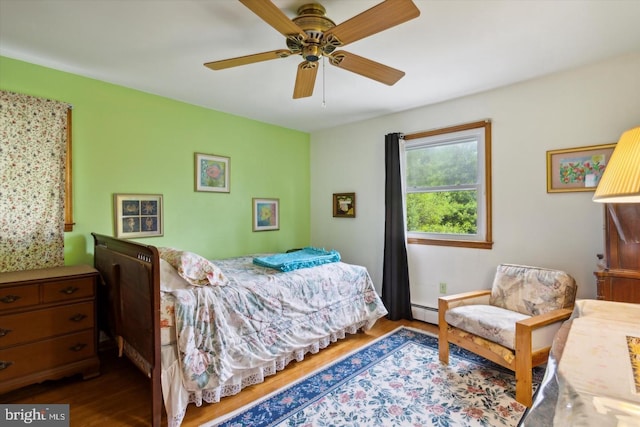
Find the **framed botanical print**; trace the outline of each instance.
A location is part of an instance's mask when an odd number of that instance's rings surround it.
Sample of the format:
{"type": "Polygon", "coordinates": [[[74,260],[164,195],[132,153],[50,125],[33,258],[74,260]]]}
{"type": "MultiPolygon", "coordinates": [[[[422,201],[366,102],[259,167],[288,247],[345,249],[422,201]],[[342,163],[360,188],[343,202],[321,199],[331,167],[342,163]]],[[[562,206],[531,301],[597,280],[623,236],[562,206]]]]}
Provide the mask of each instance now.
{"type": "Polygon", "coordinates": [[[595,191],[596,188],[616,145],[612,144],[598,145],[547,151],[547,193],[566,192],[595,191]]]}
{"type": "Polygon", "coordinates": [[[196,191],[211,192],[230,192],[230,157],[195,153],[195,187],[196,191]]]}
{"type": "Polygon", "coordinates": [[[253,231],[258,231],[279,230],[279,199],[253,198],[253,231]]]}

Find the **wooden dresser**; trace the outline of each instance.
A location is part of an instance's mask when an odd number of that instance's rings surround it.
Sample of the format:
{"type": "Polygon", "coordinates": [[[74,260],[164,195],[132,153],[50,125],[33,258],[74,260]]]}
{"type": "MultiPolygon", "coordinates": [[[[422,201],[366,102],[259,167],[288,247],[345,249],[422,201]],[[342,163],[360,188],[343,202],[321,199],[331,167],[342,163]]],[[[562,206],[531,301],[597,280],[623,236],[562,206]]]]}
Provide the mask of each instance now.
{"type": "Polygon", "coordinates": [[[49,379],[56,379],[66,376],[81,373],[84,379],[99,375],[99,361],[97,353],[96,300],[96,280],[98,273],[93,267],[81,265],[12,272],[0,273],[0,393],[49,379]]]}
{"type": "MultiPolygon", "coordinates": [[[[626,242],[621,239],[607,204],[605,208],[605,269],[594,272],[597,282],[597,299],[621,302],[640,303],[640,243],[626,242]]],[[[618,217],[627,231],[634,236],[640,235],[640,205],[634,205],[633,211],[625,217],[618,217]]]]}

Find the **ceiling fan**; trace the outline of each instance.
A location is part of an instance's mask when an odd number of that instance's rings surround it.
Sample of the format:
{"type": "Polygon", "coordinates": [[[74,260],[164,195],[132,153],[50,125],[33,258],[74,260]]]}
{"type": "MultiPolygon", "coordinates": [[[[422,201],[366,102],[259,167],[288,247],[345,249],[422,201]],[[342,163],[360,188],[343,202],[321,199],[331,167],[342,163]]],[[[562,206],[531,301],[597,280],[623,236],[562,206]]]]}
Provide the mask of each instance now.
{"type": "Polygon", "coordinates": [[[347,70],[388,85],[393,85],[404,76],[404,72],[343,50],[337,51],[335,49],[408,21],[419,16],[420,11],[411,0],[386,0],[338,25],[325,16],[325,8],[318,3],[305,4],[298,9],[296,18],[290,19],[269,0],[238,0],[268,24],[285,36],[288,49],[282,49],[239,57],[205,63],[206,67],[215,70],[219,70],[269,60],[287,57],[294,54],[301,55],[304,60],[298,67],[293,95],[294,99],[312,96],[318,69],[318,62],[321,57],[326,57],[331,65],[347,70]]]}

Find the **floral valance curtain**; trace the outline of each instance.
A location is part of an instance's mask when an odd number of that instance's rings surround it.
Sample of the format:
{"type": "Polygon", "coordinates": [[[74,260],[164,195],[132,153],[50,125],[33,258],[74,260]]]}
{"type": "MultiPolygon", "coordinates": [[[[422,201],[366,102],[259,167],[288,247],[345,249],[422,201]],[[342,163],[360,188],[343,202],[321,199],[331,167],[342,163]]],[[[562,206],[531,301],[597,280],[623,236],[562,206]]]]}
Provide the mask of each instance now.
{"type": "Polygon", "coordinates": [[[68,104],[57,101],[4,91],[0,92],[0,272],[34,269],[64,265],[64,219],[67,116],[68,104]]]}

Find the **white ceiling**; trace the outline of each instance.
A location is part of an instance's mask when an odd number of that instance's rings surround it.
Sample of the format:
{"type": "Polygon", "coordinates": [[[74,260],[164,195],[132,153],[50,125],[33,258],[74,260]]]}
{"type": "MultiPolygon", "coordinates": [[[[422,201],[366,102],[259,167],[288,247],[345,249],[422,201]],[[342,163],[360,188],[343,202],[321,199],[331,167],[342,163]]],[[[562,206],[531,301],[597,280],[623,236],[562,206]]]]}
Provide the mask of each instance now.
{"type": "MultiPolygon", "coordinates": [[[[394,86],[387,86],[330,65],[320,69],[313,97],[295,100],[292,96],[299,55],[214,72],[202,65],[206,62],[285,48],[285,38],[239,2],[232,0],[0,0],[0,55],[18,59],[261,121],[309,132],[451,99],[640,50],[640,0],[414,0],[421,12],[418,18],[346,46],[345,50],[405,71],[407,75],[394,86]]],[[[376,4],[381,0],[320,0],[336,25],[376,4]]],[[[273,0],[288,17],[294,17],[298,7],[309,0],[273,0]]]]}

